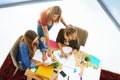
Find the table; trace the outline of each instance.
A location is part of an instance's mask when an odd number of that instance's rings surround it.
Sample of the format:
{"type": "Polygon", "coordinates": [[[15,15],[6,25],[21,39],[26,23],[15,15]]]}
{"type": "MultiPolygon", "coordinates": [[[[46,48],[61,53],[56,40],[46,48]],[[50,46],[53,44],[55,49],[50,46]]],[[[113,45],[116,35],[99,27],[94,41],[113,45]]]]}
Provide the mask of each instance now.
{"type": "MultiPolygon", "coordinates": [[[[82,52],[82,51],[77,51],[76,53],[73,54],[75,61],[76,62],[75,65],[77,67],[80,69],[80,75],[83,76],[85,75],[86,78],[86,74],[87,74],[87,76],[91,76],[84,72],[84,70],[85,68],[88,68],[88,64],[87,63],[81,63],[82,57],[83,57],[83,55],[87,55],[88,53],[82,52]]],[[[25,74],[27,76],[27,80],[31,80],[33,78],[37,80],[48,80],[48,79],[43,78],[30,71],[30,69],[29,68],[26,70],[25,74]]],[[[60,75],[58,73],[56,74],[55,72],[53,73],[52,78],[51,80],[61,80],[58,77],[60,75]]],[[[99,80],[98,78],[99,78],[100,75],[101,67],[99,68],[99,70],[97,70],[98,71],[98,74],[94,74],[94,76],[98,76],[96,80],[99,80]]],[[[62,69],[63,66],[62,66],[62,64],[58,67],[59,70],[62,69]]],[[[92,75],[92,74],[91,74],[92,75]]],[[[84,79],[83,79],[84,80],[84,79]]],[[[86,80],[87,80],[87,79],[86,80]]]]}
{"type": "Polygon", "coordinates": [[[100,80],[100,76],[102,65],[102,61],[100,61],[99,67],[96,69],[95,69],[91,67],[89,67],[87,63],[80,63],[82,59],[83,55],[89,55],[89,54],[82,51],[78,52],[74,54],[76,61],[76,66],[80,68],[80,70],[81,68],[80,73],[82,77],[82,80],[100,80]],[[94,74],[94,75],[93,76],[93,74],[94,74]]]}

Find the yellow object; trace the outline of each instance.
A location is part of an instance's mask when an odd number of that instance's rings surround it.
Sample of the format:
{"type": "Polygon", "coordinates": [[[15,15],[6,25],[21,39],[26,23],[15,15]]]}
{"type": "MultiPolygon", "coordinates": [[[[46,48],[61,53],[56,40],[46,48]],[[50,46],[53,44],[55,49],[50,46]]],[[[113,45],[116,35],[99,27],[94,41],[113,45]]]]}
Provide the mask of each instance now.
{"type": "Polygon", "coordinates": [[[43,65],[39,66],[36,72],[36,74],[42,77],[49,79],[51,79],[54,69],[53,66],[49,65],[50,66],[41,66],[43,65]]]}

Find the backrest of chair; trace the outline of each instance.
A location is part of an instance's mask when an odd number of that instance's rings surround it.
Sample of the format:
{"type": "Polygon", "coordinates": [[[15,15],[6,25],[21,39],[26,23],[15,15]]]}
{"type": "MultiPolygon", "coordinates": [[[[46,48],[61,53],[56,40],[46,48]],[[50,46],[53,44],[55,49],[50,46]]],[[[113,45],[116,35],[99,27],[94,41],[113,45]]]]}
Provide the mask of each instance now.
{"type": "Polygon", "coordinates": [[[20,66],[16,59],[17,53],[18,55],[19,46],[20,40],[21,42],[22,35],[18,37],[18,38],[12,47],[10,51],[10,53],[13,63],[15,67],[20,67],[20,66]]]}
{"type": "MultiPolygon", "coordinates": [[[[72,27],[76,27],[75,28],[77,31],[77,35],[79,43],[79,46],[85,46],[86,41],[88,36],[88,32],[85,30],[79,27],[74,26],[72,27]]],[[[79,49],[80,49],[80,48],[79,47],[79,49]]]]}

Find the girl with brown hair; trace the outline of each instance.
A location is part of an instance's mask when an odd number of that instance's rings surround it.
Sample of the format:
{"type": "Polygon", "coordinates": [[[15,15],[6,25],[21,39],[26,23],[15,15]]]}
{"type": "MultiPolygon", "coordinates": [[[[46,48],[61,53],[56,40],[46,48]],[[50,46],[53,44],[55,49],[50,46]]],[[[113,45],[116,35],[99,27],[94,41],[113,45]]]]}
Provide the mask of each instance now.
{"type": "MultiPolygon", "coordinates": [[[[19,52],[17,56],[17,59],[18,61],[21,65],[23,70],[27,70],[25,69],[29,68],[41,65],[46,65],[43,63],[38,61],[32,60],[32,58],[34,54],[36,49],[39,48],[40,48],[40,52],[41,51],[43,55],[47,55],[45,54],[46,52],[46,48],[40,39],[38,39],[38,36],[36,32],[32,30],[29,30],[24,33],[26,34],[24,34],[22,39],[19,45],[19,52]]],[[[47,59],[47,58],[48,57],[44,58],[46,57],[43,57],[43,61],[47,59]]]]}

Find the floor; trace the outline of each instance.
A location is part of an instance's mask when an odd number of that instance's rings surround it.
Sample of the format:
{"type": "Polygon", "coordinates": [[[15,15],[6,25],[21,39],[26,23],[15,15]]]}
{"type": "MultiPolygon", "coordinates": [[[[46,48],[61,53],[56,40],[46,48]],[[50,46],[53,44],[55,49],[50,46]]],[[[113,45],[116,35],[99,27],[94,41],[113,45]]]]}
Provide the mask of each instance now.
{"type": "MultiPolygon", "coordinates": [[[[0,66],[2,65],[8,54],[10,49],[18,36],[24,33],[26,30],[31,29],[35,30],[36,32],[36,26],[40,11],[49,6],[54,5],[60,5],[62,9],[63,12],[62,13],[65,20],[67,24],[72,24],[76,26],[78,26],[87,30],[89,34],[88,37],[86,44],[84,47],[81,47],[81,50],[89,53],[94,55],[98,57],[103,61],[103,65],[102,68],[108,70],[118,73],[120,73],[120,69],[119,68],[120,64],[118,64],[119,62],[120,52],[119,47],[120,49],[120,37],[118,37],[120,34],[113,23],[111,21],[99,5],[97,1],[98,0],[93,0],[92,2],[87,0],[75,0],[77,1],[72,0],[68,2],[69,1],[66,0],[62,1],[55,1],[53,4],[52,2],[48,3],[40,3],[28,5],[23,5],[12,7],[14,6],[4,8],[0,8],[0,26],[1,24],[0,30],[0,34],[1,38],[0,43],[0,53],[2,57],[0,59],[0,66]],[[9,36],[12,35],[11,37],[9,36]]],[[[50,33],[54,34],[49,37],[53,39],[55,39],[52,37],[57,35],[56,33],[62,26],[60,23],[59,27],[55,28],[55,26],[50,32],[50,33]]]]}

